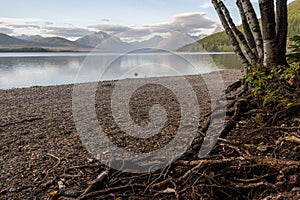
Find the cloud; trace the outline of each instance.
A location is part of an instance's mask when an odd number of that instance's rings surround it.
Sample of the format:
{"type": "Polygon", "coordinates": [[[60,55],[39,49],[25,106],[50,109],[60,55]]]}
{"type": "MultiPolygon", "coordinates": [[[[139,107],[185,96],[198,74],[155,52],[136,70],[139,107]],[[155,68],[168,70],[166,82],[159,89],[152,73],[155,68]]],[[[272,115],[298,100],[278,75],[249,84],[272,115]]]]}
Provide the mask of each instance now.
{"type": "Polygon", "coordinates": [[[9,34],[13,34],[14,32],[14,30],[10,28],[4,27],[0,27],[0,33],[9,34]]]}
{"type": "Polygon", "coordinates": [[[11,24],[6,26],[16,29],[20,28],[27,29],[40,29],[40,26],[36,25],[29,25],[31,24],[25,25],[15,24],[11,24]]]}
{"type": "Polygon", "coordinates": [[[53,25],[55,23],[47,21],[43,23],[48,26],[50,25],[53,25]]]}
{"type": "Polygon", "coordinates": [[[101,19],[101,21],[105,22],[109,22],[111,20],[107,19],[101,19]]]}
{"type": "MultiPolygon", "coordinates": [[[[61,26],[62,27],[55,26],[53,22],[39,19],[31,18],[0,18],[1,25],[2,31],[7,33],[24,34],[37,34],[54,35],[62,37],[71,38],[76,38],[91,34],[96,30],[106,32],[112,35],[116,35],[122,39],[126,39],[127,41],[134,40],[142,40],[146,37],[151,37],[158,34],[163,35],[167,35],[171,34],[176,31],[187,33],[194,35],[205,33],[216,27],[216,22],[213,20],[207,17],[206,13],[202,12],[190,12],[178,14],[172,17],[172,19],[168,22],[153,24],[147,24],[136,26],[132,26],[113,24],[107,24],[110,20],[105,18],[101,19],[102,23],[87,27],[75,27],[71,25],[65,27],[61,26]]],[[[205,7],[205,4],[201,5],[205,7]]]]}
{"type": "Polygon", "coordinates": [[[216,23],[215,21],[206,17],[206,13],[200,12],[189,12],[191,13],[187,13],[179,14],[174,17],[174,21],[172,23],[173,26],[186,27],[188,27],[191,31],[199,29],[213,28],[216,23]]]}
{"type": "Polygon", "coordinates": [[[214,29],[217,23],[213,20],[206,17],[206,13],[200,12],[191,12],[189,13],[185,13],[179,14],[174,16],[172,21],[168,23],[155,24],[149,25],[144,25],[143,27],[151,30],[154,32],[166,33],[174,31],[179,31],[192,34],[200,32],[205,29],[214,29]]]}
{"type": "Polygon", "coordinates": [[[27,29],[29,31],[33,29],[40,29],[40,26],[36,25],[41,22],[43,21],[41,19],[29,18],[8,18],[0,17],[1,24],[2,26],[0,30],[0,32],[8,34],[16,34],[18,31],[19,30],[25,31],[26,33],[27,29]]]}
{"type": "Polygon", "coordinates": [[[112,25],[104,24],[101,24],[97,25],[89,26],[89,28],[93,28],[97,30],[107,32],[111,34],[116,34],[122,32],[131,30],[131,28],[127,26],[121,25],[112,25]]]}
{"type": "Polygon", "coordinates": [[[37,23],[42,21],[41,19],[31,18],[1,18],[0,16],[0,21],[4,23],[13,24],[18,24],[37,23]]]}
{"type": "Polygon", "coordinates": [[[66,37],[81,37],[85,35],[87,35],[92,33],[94,32],[84,28],[70,27],[65,28],[63,27],[46,27],[44,31],[45,31],[45,33],[59,36],[66,37]]]}
{"type": "Polygon", "coordinates": [[[206,8],[204,9],[208,8],[213,7],[212,3],[210,2],[206,2],[200,5],[201,8],[206,8]]]}
{"type": "Polygon", "coordinates": [[[205,29],[211,29],[215,28],[217,23],[213,20],[208,18],[205,13],[201,12],[190,12],[188,13],[184,13],[176,15],[173,17],[171,22],[168,22],[156,24],[148,24],[135,27],[126,26],[122,25],[112,25],[102,24],[90,26],[88,28],[92,28],[112,34],[117,34],[118,37],[129,39],[140,39],[155,33],[171,33],[180,30],[181,32],[193,34],[198,33],[205,29]]]}
{"type": "Polygon", "coordinates": [[[138,40],[151,34],[153,34],[153,31],[152,31],[148,29],[142,28],[131,28],[131,29],[125,32],[122,32],[117,35],[117,36],[122,38],[125,39],[134,39],[138,40]]]}

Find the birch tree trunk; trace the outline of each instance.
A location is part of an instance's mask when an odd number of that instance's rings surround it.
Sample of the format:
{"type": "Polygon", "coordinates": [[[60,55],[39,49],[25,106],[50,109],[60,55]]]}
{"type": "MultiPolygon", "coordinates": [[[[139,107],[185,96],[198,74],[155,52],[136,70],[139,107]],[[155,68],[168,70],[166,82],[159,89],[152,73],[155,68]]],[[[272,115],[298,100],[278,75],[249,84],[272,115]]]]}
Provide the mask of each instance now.
{"type": "Polygon", "coordinates": [[[246,36],[249,46],[257,58],[259,58],[258,53],[256,47],[255,41],[249,25],[247,18],[243,9],[243,7],[240,0],[237,0],[236,4],[237,4],[240,14],[242,22],[242,24],[245,36],[246,36]]]}
{"type": "Polygon", "coordinates": [[[250,64],[243,52],[232,30],[229,25],[223,12],[220,5],[219,0],[212,0],[212,4],[213,4],[215,9],[217,12],[222,24],[225,29],[225,31],[229,38],[233,46],[234,51],[237,55],[241,61],[243,66],[246,71],[250,65],[250,64]]]}
{"type": "Polygon", "coordinates": [[[257,64],[258,60],[258,59],[255,55],[250,48],[248,43],[243,34],[236,26],[233,21],[230,15],[228,10],[222,1],[220,1],[219,4],[224,13],[226,18],[227,18],[228,23],[235,34],[238,37],[245,49],[246,55],[248,55],[250,59],[252,64],[257,64]]]}
{"type": "Polygon", "coordinates": [[[223,0],[211,0],[216,10],[228,36],[234,48],[234,50],[241,60],[244,67],[255,65],[259,70],[268,71],[273,67],[280,65],[287,65],[286,59],[287,27],[287,0],[276,0],[276,11],[275,8],[275,0],[258,0],[262,24],[261,28],[257,16],[250,0],[236,0],[236,3],[239,10],[242,21],[244,32],[240,31],[235,25],[223,0]],[[243,52],[240,45],[243,45],[245,51],[243,52]]]}
{"type": "Polygon", "coordinates": [[[276,66],[278,62],[278,49],[276,37],[276,26],[274,8],[274,1],[270,0],[259,0],[259,5],[261,14],[262,26],[264,51],[264,58],[263,65],[268,68],[270,68],[276,66]]]}
{"type": "MultiPolygon", "coordinates": [[[[243,9],[247,18],[247,20],[253,33],[253,37],[254,37],[258,54],[259,58],[262,60],[264,55],[264,51],[263,44],[262,35],[257,17],[253,7],[250,1],[251,0],[240,0],[241,3],[243,7],[243,9]]],[[[270,1],[272,0],[268,0],[270,1]]]]}

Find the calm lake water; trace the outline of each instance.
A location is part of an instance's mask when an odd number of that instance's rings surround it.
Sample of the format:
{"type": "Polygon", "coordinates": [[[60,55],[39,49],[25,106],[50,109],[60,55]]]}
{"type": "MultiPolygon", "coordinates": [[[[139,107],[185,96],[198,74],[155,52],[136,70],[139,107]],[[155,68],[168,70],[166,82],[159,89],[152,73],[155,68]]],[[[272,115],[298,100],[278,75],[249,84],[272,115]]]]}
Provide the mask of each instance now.
{"type": "Polygon", "coordinates": [[[125,55],[112,54],[108,53],[95,53],[91,54],[87,53],[0,53],[0,89],[21,88],[23,87],[38,86],[59,85],[64,84],[105,80],[159,76],[183,75],[208,73],[220,69],[238,69],[242,66],[234,53],[183,53],[175,54],[167,52],[145,53],[133,52],[125,55]]]}

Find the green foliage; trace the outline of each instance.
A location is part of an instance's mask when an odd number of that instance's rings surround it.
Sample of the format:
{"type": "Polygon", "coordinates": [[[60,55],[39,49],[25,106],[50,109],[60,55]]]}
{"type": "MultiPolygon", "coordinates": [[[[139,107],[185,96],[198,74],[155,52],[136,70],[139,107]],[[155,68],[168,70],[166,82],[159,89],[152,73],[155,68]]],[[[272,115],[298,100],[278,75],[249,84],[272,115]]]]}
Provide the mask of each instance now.
{"type": "Polygon", "coordinates": [[[217,33],[203,39],[198,42],[206,51],[218,52],[222,52],[233,51],[233,49],[229,40],[224,40],[224,38],[228,38],[225,32],[220,32],[222,33],[217,33]]]}
{"type": "Polygon", "coordinates": [[[250,86],[251,90],[251,96],[259,101],[259,107],[263,107],[270,106],[274,108],[274,109],[279,108],[284,108],[288,109],[296,106],[300,107],[300,101],[299,96],[294,94],[297,89],[296,82],[298,78],[297,76],[300,70],[300,63],[296,63],[289,66],[279,66],[274,68],[270,71],[262,71],[260,68],[252,67],[250,72],[245,76],[245,82],[250,86]]]}
{"type": "Polygon", "coordinates": [[[296,0],[292,2],[288,5],[288,35],[289,37],[295,35],[299,34],[300,32],[300,25],[299,27],[300,21],[300,0],[296,0]]]}
{"type": "Polygon", "coordinates": [[[214,52],[231,52],[234,50],[233,49],[229,40],[225,32],[219,32],[221,33],[216,33],[200,40],[195,43],[185,46],[179,49],[178,51],[195,52],[199,52],[205,50],[205,51],[214,52]]]}
{"type": "Polygon", "coordinates": [[[19,48],[0,48],[0,52],[50,52],[47,49],[38,47],[23,47],[19,48]]]}
{"type": "Polygon", "coordinates": [[[291,53],[287,55],[287,61],[290,63],[300,62],[300,36],[298,35],[296,35],[294,36],[290,38],[289,39],[290,43],[291,41],[291,45],[288,47],[291,49],[291,53]]]}

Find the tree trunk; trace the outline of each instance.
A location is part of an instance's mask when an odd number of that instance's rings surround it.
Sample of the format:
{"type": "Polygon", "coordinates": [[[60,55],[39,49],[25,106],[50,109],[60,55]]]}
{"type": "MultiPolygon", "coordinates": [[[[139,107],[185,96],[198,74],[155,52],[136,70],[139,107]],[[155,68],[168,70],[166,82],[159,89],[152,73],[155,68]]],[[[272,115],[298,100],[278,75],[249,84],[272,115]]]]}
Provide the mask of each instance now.
{"type": "Polygon", "coordinates": [[[235,25],[228,10],[223,2],[225,0],[211,0],[216,10],[228,36],[233,46],[236,53],[240,58],[242,60],[243,66],[249,66],[250,63],[255,65],[263,71],[269,70],[271,68],[278,65],[287,65],[286,61],[286,57],[287,17],[287,0],[276,0],[276,18],[275,15],[275,0],[258,0],[261,17],[262,26],[260,26],[257,16],[250,0],[235,0],[240,13],[244,30],[243,34],[235,25]],[[240,45],[245,46],[245,52],[242,51],[240,45]]]}
{"type": "Polygon", "coordinates": [[[276,3],[276,29],[277,39],[276,37],[278,48],[278,64],[281,65],[287,65],[286,58],[286,47],[287,39],[286,41],[288,29],[288,27],[287,6],[287,0],[277,0],[276,3]]]}
{"type": "Polygon", "coordinates": [[[223,12],[221,9],[220,5],[219,0],[212,0],[212,5],[213,3],[214,7],[218,14],[222,24],[225,29],[225,31],[229,38],[233,46],[233,48],[235,52],[238,56],[241,61],[243,66],[246,71],[250,65],[250,64],[247,59],[239,45],[239,44],[232,30],[229,25],[223,12]]]}
{"type": "Polygon", "coordinates": [[[263,63],[265,67],[270,68],[276,66],[278,62],[278,50],[276,36],[276,26],[275,19],[274,6],[274,2],[271,0],[259,0],[259,4],[261,15],[262,25],[263,23],[262,29],[263,35],[264,55],[264,61],[263,63]]]}
{"type": "Polygon", "coordinates": [[[240,0],[237,0],[236,5],[237,3],[237,7],[238,6],[242,21],[242,24],[245,36],[246,36],[249,46],[256,57],[259,58],[258,53],[256,47],[255,41],[249,25],[242,5],[240,0]]]}
{"type": "Polygon", "coordinates": [[[258,19],[257,18],[256,14],[250,0],[240,0],[244,10],[249,24],[253,33],[253,37],[254,37],[258,54],[258,55],[261,61],[262,60],[264,55],[263,41],[258,19]]]}
{"type": "Polygon", "coordinates": [[[227,19],[227,21],[231,28],[239,39],[244,47],[246,52],[246,55],[248,55],[251,61],[251,64],[257,64],[258,60],[258,59],[252,51],[249,45],[242,32],[237,28],[232,19],[230,15],[228,10],[222,1],[219,2],[221,8],[223,11],[227,19]]]}

